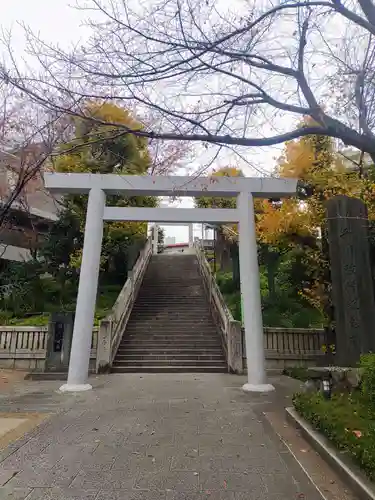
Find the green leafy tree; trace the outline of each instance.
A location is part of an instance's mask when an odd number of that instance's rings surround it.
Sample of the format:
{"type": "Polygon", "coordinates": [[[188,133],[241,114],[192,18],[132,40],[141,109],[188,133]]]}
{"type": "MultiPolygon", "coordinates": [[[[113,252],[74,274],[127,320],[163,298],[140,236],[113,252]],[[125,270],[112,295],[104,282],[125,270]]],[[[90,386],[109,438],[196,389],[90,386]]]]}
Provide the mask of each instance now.
{"type": "MultiPolygon", "coordinates": [[[[63,145],[61,155],[57,157],[54,167],[59,172],[88,172],[104,174],[113,173],[127,175],[139,175],[146,174],[151,165],[147,139],[130,134],[126,134],[116,137],[112,126],[98,123],[89,119],[77,118],[74,122],[75,136],[71,142],[63,145]],[[64,150],[70,151],[64,155],[64,150]]],[[[101,262],[101,268],[105,277],[111,281],[123,281],[126,277],[128,268],[133,264],[134,255],[143,243],[147,235],[147,222],[115,222],[105,222],[103,240],[101,262]]],[[[120,122],[127,126],[141,130],[143,126],[134,119],[127,109],[107,103],[90,102],[86,106],[86,116],[95,118],[105,122],[120,122]]],[[[87,203],[87,197],[73,195],[65,199],[66,208],[79,222],[81,236],[77,240],[82,241],[87,203]]],[[[107,199],[107,206],[146,206],[151,207],[156,206],[157,201],[155,197],[126,197],[118,195],[109,195],[107,199]]],[[[80,268],[82,254],[82,246],[72,245],[69,264],[74,268],[80,268]]]]}
{"type": "MultiPolygon", "coordinates": [[[[236,234],[236,226],[221,226],[219,225],[215,227],[216,235],[216,249],[220,271],[224,272],[228,271],[232,271],[234,279],[235,285],[238,290],[240,286],[239,275],[239,271],[238,248],[237,239],[232,237],[231,234],[236,234]]],[[[236,199],[232,197],[200,197],[195,200],[196,207],[201,208],[236,208],[236,199]]],[[[224,167],[213,173],[213,177],[217,176],[220,177],[242,177],[243,173],[240,169],[232,167],[224,167]]]]}

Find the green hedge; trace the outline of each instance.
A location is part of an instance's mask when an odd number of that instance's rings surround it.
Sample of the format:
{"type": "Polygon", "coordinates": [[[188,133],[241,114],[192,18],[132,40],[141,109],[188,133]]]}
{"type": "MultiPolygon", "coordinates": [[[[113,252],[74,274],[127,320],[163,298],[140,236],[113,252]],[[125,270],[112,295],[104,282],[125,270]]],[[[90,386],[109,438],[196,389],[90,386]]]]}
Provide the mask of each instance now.
{"type": "Polygon", "coordinates": [[[299,394],[294,397],[294,407],[300,415],[313,425],[313,427],[321,432],[340,450],[352,458],[367,475],[371,480],[375,480],[375,416],[362,397],[357,394],[352,396],[348,395],[333,396],[332,400],[325,400],[320,392],[312,394],[299,394]]]}
{"type": "Polygon", "coordinates": [[[298,380],[303,381],[307,381],[309,378],[309,373],[307,368],[302,366],[296,366],[292,367],[288,367],[283,370],[283,375],[285,375],[298,380]]]}
{"type": "Polygon", "coordinates": [[[375,354],[368,354],[361,357],[360,363],[361,371],[361,381],[360,390],[356,390],[349,394],[333,395],[331,400],[326,400],[320,392],[296,394],[293,400],[296,411],[322,433],[340,450],[344,452],[355,461],[371,480],[375,480],[375,354]]]}
{"type": "MultiPolygon", "coordinates": [[[[45,302],[44,305],[44,313],[39,313],[35,312],[23,317],[15,315],[14,311],[8,310],[0,310],[0,325],[17,326],[38,326],[47,325],[52,312],[65,311],[74,311],[76,306],[75,300],[74,302],[64,304],[45,302]]],[[[122,288],[122,285],[101,285],[98,290],[98,294],[96,304],[96,309],[94,321],[94,325],[98,327],[100,320],[109,314],[122,288]]]]}

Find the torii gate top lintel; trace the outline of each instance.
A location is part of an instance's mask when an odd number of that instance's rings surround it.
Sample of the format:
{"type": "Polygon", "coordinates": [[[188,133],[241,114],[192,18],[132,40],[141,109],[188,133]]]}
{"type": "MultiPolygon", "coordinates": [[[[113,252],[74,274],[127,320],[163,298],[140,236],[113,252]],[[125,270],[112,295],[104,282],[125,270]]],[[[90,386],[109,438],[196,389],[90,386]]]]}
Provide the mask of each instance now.
{"type": "Polygon", "coordinates": [[[150,195],[157,196],[185,196],[196,197],[205,196],[209,193],[216,196],[236,196],[242,192],[252,193],[253,196],[263,198],[292,196],[296,193],[297,179],[283,179],[268,177],[232,177],[222,176],[200,177],[178,176],[145,176],[109,174],[72,173],[45,173],[45,185],[48,190],[57,194],[87,194],[92,188],[98,188],[109,194],[120,194],[134,196],[150,195]]]}

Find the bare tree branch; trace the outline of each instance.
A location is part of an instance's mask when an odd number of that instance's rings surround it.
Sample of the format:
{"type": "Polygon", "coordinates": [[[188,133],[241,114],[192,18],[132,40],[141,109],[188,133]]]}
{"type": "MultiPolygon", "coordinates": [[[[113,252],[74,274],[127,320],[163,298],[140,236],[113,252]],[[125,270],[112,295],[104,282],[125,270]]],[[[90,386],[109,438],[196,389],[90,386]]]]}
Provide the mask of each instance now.
{"type": "Polygon", "coordinates": [[[60,116],[85,116],[85,101],[91,100],[135,103],[144,115],[150,110],[157,115],[158,128],[149,121],[142,130],[134,130],[119,123],[111,123],[120,135],[129,133],[155,140],[185,142],[200,142],[233,148],[244,147],[269,146],[310,134],[316,134],[333,137],[370,155],[375,160],[375,52],[373,38],[375,31],[375,7],[371,0],[354,0],[346,6],[340,0],[298,1],[281,3],[263,10],[248,1],[239,9],[191,0],[129,0],[126,4],[121,0],[88,0],[82,9],[102,17],[88,22],[92,35],[86,45],[67,52],[40,39],[27,29],[30,50],[40,66],[34,73],[21,71],[12,51],[11,42],[7,41],[10,65],[0,69],[0,80],[27,94],[34,103],[60,116]],[[295,128],[291,123],[293,116],[300,121],[302,117],[311,117],[316,126],[295,128]]]}

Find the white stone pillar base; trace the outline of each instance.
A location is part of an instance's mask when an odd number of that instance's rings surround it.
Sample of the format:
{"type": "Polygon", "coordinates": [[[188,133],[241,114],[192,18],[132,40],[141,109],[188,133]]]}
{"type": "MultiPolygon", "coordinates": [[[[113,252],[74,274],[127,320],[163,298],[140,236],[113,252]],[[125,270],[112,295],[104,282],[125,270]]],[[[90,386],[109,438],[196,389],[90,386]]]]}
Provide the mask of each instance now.
{"type": "Polygon", "coordinates": [[[266,392],[271,392],[275,390],[275,387],[271,384],[257,384],[245,383],[242,388],[244,392],[255,392],[259,393],[266,392]]]}
{"type": "Polygon", "coordinates": [[[87,391],[92,389],[92,386],[89,384],[64,384],[59,388],[60,392],[64,392],[62,393],[69,392],[80,392],[87,391]]]}

